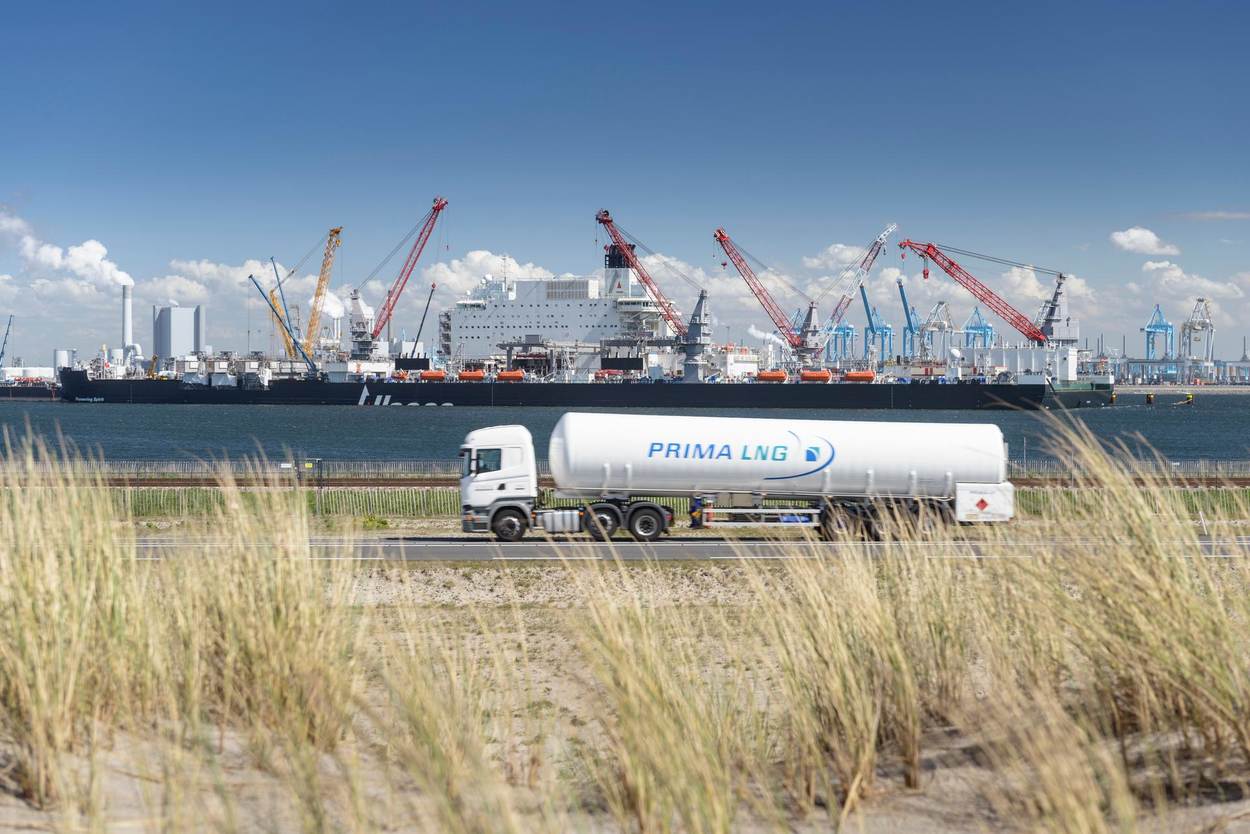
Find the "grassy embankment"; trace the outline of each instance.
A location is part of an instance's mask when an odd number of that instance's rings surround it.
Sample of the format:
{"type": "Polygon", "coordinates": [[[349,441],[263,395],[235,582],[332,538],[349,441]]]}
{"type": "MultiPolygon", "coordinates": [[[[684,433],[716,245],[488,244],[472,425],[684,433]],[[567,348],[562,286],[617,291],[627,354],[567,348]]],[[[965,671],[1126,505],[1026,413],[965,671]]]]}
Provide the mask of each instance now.
{"type": "MultiPolygon", "coordinates": [[[[862,555],[692,566],[577,564],[528,569],[378,568],[309,559],[307,503],[286,489],[242,492],[224,480],[221,505],[208,510],[220,546],[155,562],[137,560],[132,527],[105,486],[89,478],[41,468],[38,443],[10,451],[20,461],[0,490],[0,823],[70,829],[214,830],[641,831],[820,830],[840,823],[880,831],[1021,829],[1067,832],[1199,829],[1248,812],[1242,794],[1250,768],[1250,559],[1199,559],[1198,531],[1168,486],[1143,487],[1085,437],[1072,437],[1069,451],[1101,485],[1068,508],[1039,507],[1046,523],[981,531],[1030,556],[969,561],[900,531],[884,559],[862,555]]],[[[1210,520],[1247,517],[1242,504],[1210,520]]],[[[817,555],[796,541],[794,557],[817,555]]]]}

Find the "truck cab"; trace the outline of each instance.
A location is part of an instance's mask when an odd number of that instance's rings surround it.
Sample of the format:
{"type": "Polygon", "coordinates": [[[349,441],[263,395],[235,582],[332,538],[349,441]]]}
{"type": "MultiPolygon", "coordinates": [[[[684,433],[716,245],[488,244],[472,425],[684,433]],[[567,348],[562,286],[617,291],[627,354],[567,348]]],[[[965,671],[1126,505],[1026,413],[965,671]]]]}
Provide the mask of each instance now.
{"type": "Polygon", "coordinates": [[[512,538],[509,534],[521,534],[529,524],[530,515],[538,495],[536,466],[531,433],[522,425],[505,425],[475,430],[467,435],[459,453],[461,466],[460,489],[462,512],[462,530],[466,532],[492,532],[506,539],[512,538]]]}

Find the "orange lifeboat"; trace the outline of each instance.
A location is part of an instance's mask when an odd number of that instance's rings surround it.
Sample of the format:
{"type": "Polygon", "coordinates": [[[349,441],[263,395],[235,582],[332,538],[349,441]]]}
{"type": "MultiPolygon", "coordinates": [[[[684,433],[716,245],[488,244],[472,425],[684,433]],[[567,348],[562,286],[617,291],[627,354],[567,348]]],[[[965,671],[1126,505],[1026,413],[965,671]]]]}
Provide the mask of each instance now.
{"type": "Polygon", "coordinates": [[[847,382],[870,383],[875,380],[875,372],[870,369],[865,371],[849,371],[844,374],[843,380],[847,382]]]}
{"type": "Polygon", "coordinates": [[[504,370],[506,371],[501,371],[496,375],[496,379],[501,382],[516,382],[523,381],[524,377],[524,372],[520,370],[504,370]]]}
{"type": "Polygon", "coordinates": [[[419,377],[420,381],[437,382],[445,381],[446,377],[445,371],[441,370],[425,370],[420,372],[419,377]]]}
{"type": "Polygon", "coordinates": [[[824,369],[817,369],[815,370],[804,370],[800,372],[800,381],[806,383],[828,383],[832,377],[831,371],[824,369]]]}
{"type": "Polygon", "coordinates": [[[480,370],[467,370],[459,372],[458,377],[459,381],[469,382],[470,381],[482,381],[485,377],[485,371],[478,369],[480,370]]]}
{"type": "Polygon", "coordinates": [[[758,373],[756,378],[758,382],[775,383],[783,383],[787,381],[788,377],[787,373],[782,370],[765,370],[758,373]]]}

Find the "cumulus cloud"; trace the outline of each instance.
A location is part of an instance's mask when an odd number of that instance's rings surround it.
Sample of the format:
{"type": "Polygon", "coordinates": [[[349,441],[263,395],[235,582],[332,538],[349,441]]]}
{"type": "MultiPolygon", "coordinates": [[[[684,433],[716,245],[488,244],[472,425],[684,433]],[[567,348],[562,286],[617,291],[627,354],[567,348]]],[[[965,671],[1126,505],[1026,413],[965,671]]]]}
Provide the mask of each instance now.
{"type": "Polygon", "coordinates": [[[100,241],[93,239],[66,248],[39,240],[29,222],[7,211],[0,210],[0,233],[16,238],[18,250],[28,269],[39,272],[68,273],[79,279],[101,286],[114,286],[133,285],[133,279],[114,262],[107,258],[108,250],[100,241]]]}
{"type": "Polygon", "coordinates": [[[477,285],[484,276],[488,274],[498,277],[531,278],[546,278],[555,277],[553,272],[531,262],[521,263],[508,254],[497,254],[485,249],[468,251],[463,257],[433,264],[425,268],[422,273],[427,283],[433,282],[457,295],[462,295],[477,285]]]}
{"type": "Polygon", "coordinates": [[[809,269],[840,269],[858,261],[864,255],[866,250],[862,247],[838,243],[833,243],[827,247],[815,256],[803,256],[802,261],[803,266],[809,269]]]}
{"type": "Polygon", "coordinates": [[[1157,256],[1174,256],[1180,254],[1180,250],[1177,246],[1164,242],[1155,232],[1143,227],[1135,226],[1124,230],[1111,232],[1110,239],[1115,246],[1125,251],[1141,254],[1157,256]]]}
{"type": "Polygon", "coordinates": [[[1175,262],[1165,261],[1146,261],[1141,270],[1149,275],[1152,288],[1156,293],[1175,299],[1182,298],[1205,297],[1211,299],[1240,299],[1246,297],[1245,287],[1235,278],[1227,282],[1214,281],[1193,273],[1188,273],[1175,262]]]}

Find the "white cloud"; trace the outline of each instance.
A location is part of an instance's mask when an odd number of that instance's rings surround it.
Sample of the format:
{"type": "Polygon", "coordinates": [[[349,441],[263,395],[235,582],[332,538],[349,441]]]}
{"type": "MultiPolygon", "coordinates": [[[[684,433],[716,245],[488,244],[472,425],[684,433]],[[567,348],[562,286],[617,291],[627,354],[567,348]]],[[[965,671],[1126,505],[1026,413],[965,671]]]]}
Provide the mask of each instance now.
{"type": "Polygon", "coordinates": [[[1113,244],[1122,250],[1135,253],[1155,256],[1168,255],[1174,256],[1180,254],[1180,249],[1176,246],[1160,239],[1156,233],[1144,227],[1135,226],[1125,230],[1112,232],[1110,238],[1113,244]]]}
{"type": "Polygon", "coordinates": [[[0,233],[16,238],[18,250],[26,264],[27,269],[36,272],[50,271],[54,273],[66,273],[99,286],[112,286],[133,285],[134,281],[128,273],[120,269],[116,263],[107,258],[108,250],[100,241],[93,239],[66,248],[40,240],[35,235],[33,229],[27,221],[7,211],[0,210],[0,233]]]}
{"type": "MultiPolygon", "coordinates": [[[[477,285],[484,276],[488,274],[498,277],[531,278],[544,278],[553,277],[554,273],[531,262],[522,264],[509,255],[492,253],[488,250],[471,250],[463,257],[433,264],[425,268],[422,273],[427,285],[432,282],[444,287],[456,296],[462,295],[477,285]]],[[[387,291],[383,287],[382,295],[387,291]]]]}
{"type": "Polygon", "coordinates": [[[866,250],[862,247],[834,242],[815,256],[803,256],[802,261],[803,266],[809,269],[840,269],[858,261],[864,255],[866,250]]]}
{"type": "Polygon", "coordinates": [[[23,236],[32,235],[32,230],[30,224],[23,219],[11,213],[4,208],[0,208],[0,233],[19,237],[23,236]]]}
{"type": "Polygon", "coordinates": [[[1155,292],[1173,299],[1203,297],[1211,299],[1238,299],[1246,297],[1246,291],[1237,279],[1221,282],[1208,279],[1196,274],[1185,272],[1177,263],[1166,261],[1146,261],[1141,269],[1150,276],[1151,286],[1155,292]]]}

